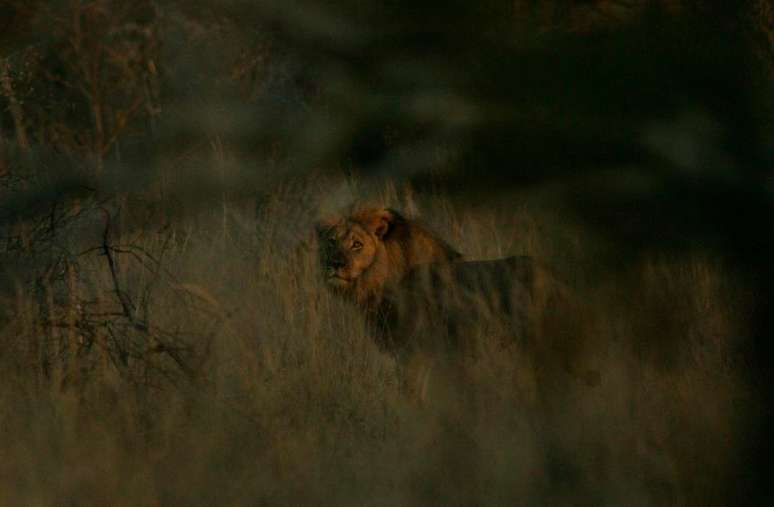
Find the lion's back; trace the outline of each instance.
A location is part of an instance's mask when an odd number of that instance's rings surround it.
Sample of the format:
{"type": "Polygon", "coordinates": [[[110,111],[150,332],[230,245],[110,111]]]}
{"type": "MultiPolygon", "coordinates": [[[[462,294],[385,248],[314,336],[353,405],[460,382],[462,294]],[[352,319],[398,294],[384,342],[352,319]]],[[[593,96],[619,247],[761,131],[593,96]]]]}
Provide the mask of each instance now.
{"type": "Polygon", "coordinates": [[[530,312],[532,305],[536,265],[531,257],[511,257],[502,259],[483,261],[461,261],[441,264],[433,263],[416,266],[400,284],[386,293],[382,317],[391,343],[396,346],[411,345],[429,340],[458,346],[469,335],[485,329],[498,330],[514,338],[528,339],[530,312]]]}

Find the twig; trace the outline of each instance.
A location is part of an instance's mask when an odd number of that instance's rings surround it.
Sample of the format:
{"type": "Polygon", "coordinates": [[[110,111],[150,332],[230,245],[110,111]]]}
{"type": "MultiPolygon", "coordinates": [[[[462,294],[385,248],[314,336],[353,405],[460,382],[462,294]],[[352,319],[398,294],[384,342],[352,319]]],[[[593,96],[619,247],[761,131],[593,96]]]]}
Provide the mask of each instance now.
{"type": "Polygon", "coordinates": [[[114,291],[121,305],[124,314],[131,323],[135,324],[134,314],[131,303],[126,295],[121,291],[116,268],[116,264],[112,254],[112,249],[109,244],[110,224],[110,214],[105,208],[100,208],[105,217],[105,226],[102,239],[102,251],[107,260],[113,285],[114,291]]]}
{"type": "Polygon", "coordinates": [[[9,68],[9,64],[6,58],[0,58],[0,88],[7,99],[9,103],[9,109],[14,122],[14,126],[16,133],[17,142],[21,151],[27,151],[29,148],[29,143],[24,125],[23,116],[23,112],[20,104],[13,89],[9,68]]]}

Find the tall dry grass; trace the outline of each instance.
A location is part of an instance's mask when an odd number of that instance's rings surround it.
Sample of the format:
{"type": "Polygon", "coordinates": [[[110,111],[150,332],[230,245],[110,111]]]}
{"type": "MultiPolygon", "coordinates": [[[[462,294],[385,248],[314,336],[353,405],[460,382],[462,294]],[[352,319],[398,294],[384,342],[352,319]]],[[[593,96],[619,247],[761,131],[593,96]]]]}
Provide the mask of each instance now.
{"type": "MultiPolygon", "coordinates": [[[[471,258],[494,258],[510,254],[530,254],[553,266],[584,300],[587,313],[575,343],[531,355],[517,346],[504,349],[478,335],[476,353],[456,359],[456,371],[431,369],[424,403],[406,390],[406,366],[378,349],[356,310],[328,294],[319,279],[313,249],[305,242],[315,214],[327,208],[316,201],[318,184],[278,191],[254,216],[230,202],[195,215],[161,221],[142,203],[126,200],[105,211],[86,210],[62,239],[81,254],[30,281],[16,277],[13,292],[3,300],[0,341],[0,505],[246,505],[267,504],[388,505],[724,505],[749,444],[743,438],[755,407],[745,388],[744,367],[735,354],[745,332],[745,291],[719,263],[702,255],[678,258],[644,256],[638,264],[606,271],[597,240],[579,226],[524,202],[478,210],[462,209],[440,196],[420,196],[388,186],[369,196],[420,217],[471,258]],[[582,382],[554,364],[577,361],[601,374],[598,386],[582,382]],[[102,245],[106,213],[115,219],[109,240],[117,276],[112,275],[102,245]],[[122,311],[122,297],[133,308],[131,320],[122,311]],[[146,222],[125,218],[144,215],[146,222]]],[[[369,192],[355,186],[332,204],[369,192]]]]}

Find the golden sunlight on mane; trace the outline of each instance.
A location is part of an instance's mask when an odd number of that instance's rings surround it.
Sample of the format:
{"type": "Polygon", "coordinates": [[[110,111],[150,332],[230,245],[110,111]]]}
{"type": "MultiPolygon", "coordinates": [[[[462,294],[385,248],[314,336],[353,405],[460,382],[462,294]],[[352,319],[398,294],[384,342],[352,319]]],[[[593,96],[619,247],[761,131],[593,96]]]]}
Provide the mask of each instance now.
{"type": "MultiPolygon", "coordinates": [[[[365,233],[368,250],[371,254],[363,262],[368,265],[349,284],[337,289],[344,295],[353,299],[361,306],[368,310],[374,309],[381,301],[385,286],[399,283],[414,268],[419,265],[433,263],[444,263],[460,260],[462,255],[416,220],[408,219],[393,209],[369,207],[355,207],[348,215],[335,217],[325,221],[317,230],[329,235],[322,241],[329,241],[331,237],[336,238],[336,245],[331,247],[339,252],[346,249],[339,243],[355,233],[365,233]]],[[[330,258],[330,250],[321,249],[324,267],[330,258]]],[[[350,252],[346,252],[339,257],[354,257],[350,252]]],[[[356,263],[357,259],[346,259],[347,263],[356,263]]]]}

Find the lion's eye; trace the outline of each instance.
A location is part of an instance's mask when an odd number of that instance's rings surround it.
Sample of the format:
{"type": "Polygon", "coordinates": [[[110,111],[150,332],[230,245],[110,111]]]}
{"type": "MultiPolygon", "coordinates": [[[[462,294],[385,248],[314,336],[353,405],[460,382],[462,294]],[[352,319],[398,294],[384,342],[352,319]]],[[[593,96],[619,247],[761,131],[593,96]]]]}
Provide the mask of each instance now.
{"type": "Polygon", "coordinates": [[[358,250],[362,248],[363,246],[362,242],[355,240],[353,243],[351,248],[354,250],[358,250]]]}

